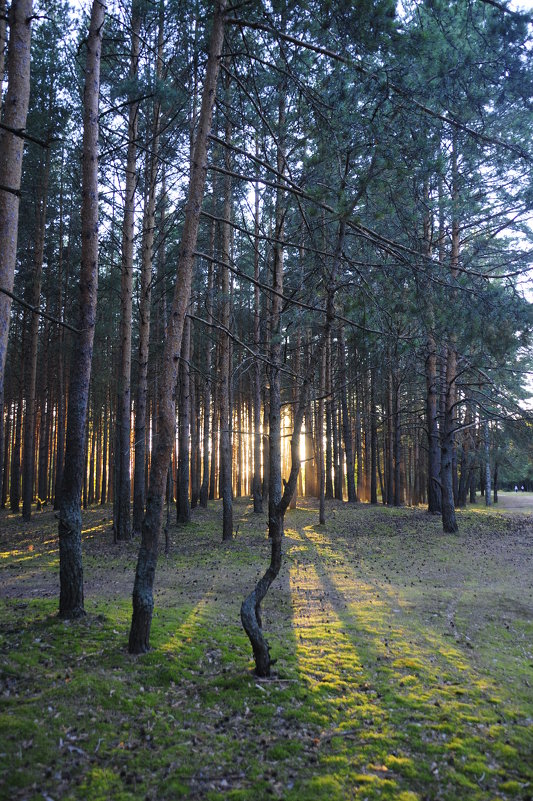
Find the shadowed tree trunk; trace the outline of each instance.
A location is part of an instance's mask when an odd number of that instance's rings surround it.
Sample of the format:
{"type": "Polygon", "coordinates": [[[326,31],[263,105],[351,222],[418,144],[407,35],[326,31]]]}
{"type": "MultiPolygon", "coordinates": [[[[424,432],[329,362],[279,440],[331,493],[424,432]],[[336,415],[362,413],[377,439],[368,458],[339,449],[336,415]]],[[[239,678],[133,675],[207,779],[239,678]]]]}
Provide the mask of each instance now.
{"type": "MultiPolygon", "coordinates": [[[[224,194],[223,221],[221,226],[222,280],[222,307],[221,320],[225,331],[220,332],[221,352],[220,413],[220,481],[223,504],[223,520],[222,537],[223,541],[231,540],[233,535],[232,461],[231,422],[231,354],[229,333],[230,321],[230,278],[228,266],[230,262],[231,229],[230,224],[232,204],[232,186],[230,173],[231,167],[231,154],[229,148],[231,141],[231,122],[228,114],[225,131],[225,141],[228,146],[224,151],[224,163],[227,173],[224,177],[224,194]]],[[[227,85],[225,91],[226,100],[228,99],[229,91],[227,85]]]]}
{"type": "MultiPolygon", "coordinates": [[[[348,502],[353,503],[357,502],[357,497],[355,483],[355,470],[351,424],[348,411],[347,391],[346,358],[346,350],[342,325],[339,329],[338,343],[339,347],[339,375],[340,385],[343,435],[345,450],[348,502]]],[[[344,234],[339,233],[339,259],[342,252],[342,248],[344,239],[344,234]]]]}
{"type": "Polygon", "coordinates": [[[375,398],[375,370],[370,367],[370,427],[371,449],[371,467],[370,490],[370,504],[377,504],[377,445],[378,447],[377,436],[376,405],[375,398]]]}
{"type": "MultiPolygon", "coordinates": [[[[455,514],[455,504],[453,472],[455,441],[456,405],[457,354],[455,333],[451,332],[446,351],[446,381],[444,405],[444,421],[441,451],[442,518],[443,530],[448,533],[453,533],[459,530],[455,514]]],[[[450,259],[451,276],[453,283],[457,277],[459,264],[459,226],[457,216],[457,200],[458,190],[457,157],[456,142],[454,137],[452,152],[452,201],[453,205],[451,250],[450,259]]],[[[455,288],[452,292],[452,299],[456,298],[455,288]]]]}
{"type": "Polygon", "coordinates": [[[96,312],[98,269],[98,113],[101,46],[105,7],[100,0],[93,1],[87,48],[83,117],[82,186],[82,205],[81,209],[82,241],[78,329],[73,347],[68,407],[65,461],[61,491],[59,519],[60,585],[59,615],[64,618],[76,618],[84,615],[83,574],[81,540],[81,492],[85,467],[85,434],[96,312]]]}
{"type": "Polygon", "coordinates": [[[176,520],[178,525],[183,526],[188,524],[191,518],[189,498],[189,475],[190,469],[189,446],[190,416],[190,386],[191,382],[190,365],[191,322],[189,317],[185,317],[180,355],[179,408],[179,438],[178,469],[176,499],[176,520]]]}
{"type": "Polygon", "coordinates": [[[157,425],[158,436],[151,464],[149,488],[145,515],[142,526],[142,537],[137,564],[133,594],[133,612],[129,638],[129,653],[141,653],[149,650],[149,640],[153,608],[153,589],[168,467],[174,439],[175,421],[175,395],[179,357],[184,321],[190,294],[194,259],[207,167],[206,161],[208,136],[210,132],[224,33],[225,0],[218,0],[215,9],[197,135],[192,162],[184,224],[179,252],[179,279],[175,285],[172,307],[170,311],[163,357],[163,367],[160,380],[157,425]]]}
{"type": "Polygon", "coordinates": [[[426,402],[426,415],[428,446],[428,513],[433,514],[441,514],[442,508],[442,495],[440,481],[441,456],[439,444],[438,415],[437,371],[436,367],[437,361],[435,340],[432,336],[428,338],[428,349],[425,366],[426,370],[426,385],[427,389],[426,402]]]}
{"type": "MultiPolygon", "coordinates": [[[[115,469],[115,503],[114,532],[116,541],[125,541],[131,538],[130,498],[131,492],[130,467],[131,416],[131,357],[132,323],[133,261],[134,237],[135,195],[137,183],[136,167],[138,102],[134,97],[129,97],[129,104],[127,135],[127,152],[125,172],[124,209],[122,229],[121,274],[120,362],[117,403],[115,469]]],[[[138,74],[140,18],[137,0],[132,0],[131,43],[129,80],[132,86],[131,92],[134,96],[137,90],[134,86],[138,74]]]]}
{"type": "MultiPolygon", "coordinates": [[[[150,151],[147,158],[146,181],[141,250],[141,280],[139,310],[138,372],[135,410],[135,442],[133,512],[132,525],[134,537],[140,534],[144,511],[146,484],[146,472],[145,468],[148,371],[150,326],[153,248],[155,223],[155,205],[160,123],[160,103],[157,99],[154,105],[150,151]]],[[[161,77],[164,23],[163,12],[163,4],[161,1],[159,17],[158,46],[156,64],[156,81],[161,77]]]]}
{"type": "MultiPolygon", "coordinates": [[[[261,366],[260,361],[257,357],[254,362],[253,381],[253,419],[254,425],[253,472],[252,491],[254,508],[254,512],[258,514],[262,513],[263,507],[261,488],[261,434],[260,427],[261,405],[261,366]]],[[[259,233],[260,229],[259,210],[259,191],[257,183],[255,189],[254,242],[254,296],[254,346],[256,353],[259,353],[260,345],[260,311],[259,276],[259,233]]],[[[258,154],[258,144],[256,140],[256,153],[258,154]]]]}
{"type": "Polygon", "coordinates": [[[484,457],[485,479],[485,505],[488,506],[492,505],[491,484],[490,447],[489,422],[485,419],[484,426],[484,457]]]}
{"type": "MultiPolygon", "coordinates": [[[[17,247],[19,208],[19,194],[21,178],[24,139],[3,127],[0,131],[0,289],[13,293],[17,247]]],[[[9,12],[9,43],[7,53],[7,74],[8,84],[3,111],[3,122],[7,128],[19,131],[25,130],[30,92],[30,48],[32,12],[32,0],[12,0],[9,12]]],[[[11,307],[11,297],[0,290],[0,470],[2,470],[4,381],[11,307]]],[[[5,39],[5,25],[0,29],[0,33],[5,39]]]]}
{"type": "MultiPolygon", "coordinates": [[[[22,516],[25,521],[31,520],[31,507],[33,499],[34,479],[34,449],[37,365],[38,345],[39,319],[38,314],[32,314],[30,322],[27,384],[26,391],[26,407],[24,423],[24,449],[22,479],[22,491],[23,499],[22,516]]],[[[45,234],[48,187],[50,168],[50,148],[47,148],[45,153],[40,196],[37,200],[37,229],[33,261],[34,267],[30,303],[33,308],[39,308],[40,304],[45,234]]]]}
{"type": "MultiPolygon", "coordinates": [[[[205,361],[204,403],[203,420],[203,454],[202,483],[200,489],[200,506],[206,508],[208,504],[209,490],[209,467],[210,463],[209,454],[210,421],[211,409],[211,390],[212,384],[211,380],[212,346],[210,339],[207,343],[205,361]]],[[[208,323],[212,323],[213,301],[213,283],[214,261],[208,260],[208,267],[206,303],[206,319],[208,323]]],[[[214,258],[216,226],[215,219],[211,221],[209,255],[214,258]]],[[[213,187],[213,214],[215,213],[214,186],[213,187]]],[[[212,459],[216,457],[212,454],[212,459]]]]}

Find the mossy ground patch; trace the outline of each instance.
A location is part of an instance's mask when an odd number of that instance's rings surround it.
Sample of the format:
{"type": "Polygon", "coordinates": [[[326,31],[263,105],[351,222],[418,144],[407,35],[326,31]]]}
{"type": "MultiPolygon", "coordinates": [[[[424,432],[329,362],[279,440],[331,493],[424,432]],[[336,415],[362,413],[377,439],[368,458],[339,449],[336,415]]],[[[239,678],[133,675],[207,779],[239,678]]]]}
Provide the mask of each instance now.
{"type": "Polygon", "coordinates": [[[37,513],[29,526],[6,514],[2,515],[0,615],[0,795],[13,799],[177,799],[348,799],[525,799],[533,797],[532,541],[531,518],[472,510],[459,514],[460,534],[443,536],[439,522],[423,512],[330,504],[326,526],[319,526],[317,511],[308,503],[287,514],[284,566],[264,605],[263,624],[277,662],[274,678],[265,682],[253,676],[250,647],[239,622],[239,605],[269,561],[265,517],[255,517],[246,501],[238,501],[239,535],[229,547],[220,545],[219,505],[196,511],[191,527],[171,530],[172,554],[159,560],[150,654],[131,658],[126,650],[137,543],[114,546],[109,529],[109,509],[90,509],[85,515],[86,619],[69,624],[56,618],[58,588],[56,523],[51,512],[37,513]]]}

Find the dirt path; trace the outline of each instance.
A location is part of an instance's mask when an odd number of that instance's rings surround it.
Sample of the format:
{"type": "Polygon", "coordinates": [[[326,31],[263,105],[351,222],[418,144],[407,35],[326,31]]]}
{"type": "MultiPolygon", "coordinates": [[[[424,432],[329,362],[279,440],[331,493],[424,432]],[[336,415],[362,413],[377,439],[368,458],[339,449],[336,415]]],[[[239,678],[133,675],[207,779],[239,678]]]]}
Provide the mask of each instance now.
{"type": "Polygon", "coordinates": [[[518,511],[522,514],[533,514],[533,493],[518,491],[520,492],[498,492],[498,503],[496,508],[502,508],[509,511],[518,511]]]}

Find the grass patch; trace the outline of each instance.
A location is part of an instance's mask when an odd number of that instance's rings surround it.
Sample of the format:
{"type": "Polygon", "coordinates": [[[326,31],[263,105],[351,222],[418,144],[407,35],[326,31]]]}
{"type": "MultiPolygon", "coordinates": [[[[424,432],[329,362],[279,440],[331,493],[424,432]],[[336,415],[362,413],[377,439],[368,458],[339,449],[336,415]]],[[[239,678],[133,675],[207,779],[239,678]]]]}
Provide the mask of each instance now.
{"type": "Polygon", "coordinates": [[[136,543],[113,546],[107,509],[88,510],[84,543],[87,617],[73,624],[57,619],[57,543],[52,513],[36,514],[31,527],[6,514],[0,548],[0,784],[3,796],[17,801],[44,797],[71,799],[271,799],[299,800],[392,799],[396,801],[531,798],[533,746],[531,532],[520,516],[477,510],[459,513],[460,535],[442,535],[440,524],[421,511],[330,504],[327,524],[319,527],[317,511],[307,506],[288,513],[284,566],[264,605],[263,619],[278,671],[269,682],[253,676],[250,647],[239,623],[240,602],[269,562],[264,517],[256,518],[245,501],[236,502],[240,534],[229,547],[220,545],[220,506],[197,511],[191,527],[173,531],[171,556],[159,558],[151,653],[135,658],[126,654],[136,543]]]}

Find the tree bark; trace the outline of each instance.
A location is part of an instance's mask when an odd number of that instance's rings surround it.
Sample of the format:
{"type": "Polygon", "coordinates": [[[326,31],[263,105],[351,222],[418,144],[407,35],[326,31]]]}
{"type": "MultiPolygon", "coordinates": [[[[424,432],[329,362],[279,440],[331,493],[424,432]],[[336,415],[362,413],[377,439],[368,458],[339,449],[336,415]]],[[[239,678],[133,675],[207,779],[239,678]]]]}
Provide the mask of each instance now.
{"type": "Polygon", "coordinates": [[[488,420],[484,420],[484,456],[485,478],[485,506],[492,506],[491,483],[492,485],[491,477],[490,454],[490,443],[489,424],[488,420]]]}
{"type": "Polygon", "coordinates": [[[119,374],[117,402],[115,468],[115,510],[114,529],[116,541],[128,541],[131,537],[131,518],[130,509],[131,482],[130,478],[131,444],[131,359],[132,325],[133,261],[135,212],[135,197],[137,182],[136,160],[137,152],[137,135],[139,102],[134,98],[137,91],[134,86],[138,72],[140,41],[140,16],[137,0],[132,0],[130,65],[129,78],[132,87],[129,102],[127,133],[127,151],[125,173],[124,209],[122,229],[121,264],[121,302],[119,374]]]}
{"type": "Polygon", "coordinates": [[[426,416],[428,447],[428,513],[433,514],[442,514],[442,492],[439,478],[441,465],[441,456],[439,444],[438,415],[437,370],[437,359],[435,339],[431,335],[428,339],[428,347],[425,365],[427,394],[426,395],[426,416]]]}
{"type": "Polygon", "coordinates": [[[176,519],[178,526],[186,526],[190,521],[189,484],[190,461],[189,453],[190,407],[190,355],[191,325],[189,317],[185,317],[180,355],[179,408],[179,435],[178,470],[176,500],[177,515],[176,519]]]}
{"type": "Polygon", "coordinates": [[[375,392],[375,380],[374,369],[370,368],[370,416],[371,460],[370,495],[370,504],[377,504],[377,428],[376,415],[375,392]]]}
{"type": "MultiPolygon", "coordinates": [[[[253,497],[254,513],[261,514],[263,510],[261,487],[261,434],[260,427],[261,405],[261,363],[257,357],[254,361],[253,382],[253,402],[254,442],[253,455],[254,453],[252,491],[253,497]]],[[[255,189],[254,222],[254,282],[254,339],[254,351],[259,354],[260,344],[260,318],[259,269],[259,233],[260,229],[259,210],[259,189],[257,183],[255,189]]],[[[259,156],[258,144],[256,140],[256,151],[259,156]]]]}
{"type": "MultiPolygon", "coordinates": [[[[209,492],[209,447],[211,402],[211,380],[212,346],[209,339],[206,344],[204,395],[203,428],[203,458],[202,481],[200,492],[200,507],[207,508],[209,492]]],[[[208,260],[206,311],[206,318],[208,323],[212,323],[213,303],[213,281],[214,261],[208,260]]],[[[212,219],[210,233],[210,245],[209,254],[214,258],[216,226],[212,219]]],[[[215,211],[214,185],[213,187],[213,215],[215,211]]],[[[214,459],[216,455],[212,454],[210,458],[214,459]]]]}
{"type": "MultiPolygon", "coordinates": [[[[231,155],[229,147],[231,140],[231,122],[228,114],[225,131],[225,141],[228,146],[224,151],[224,165],[228,172],[224,177],[224,193],[223,220],[221,228],[222,280],[222,307],[221,318],[224,329],[221,333],[220,429],[220,477],[223,506],[223,522],[222,537],[223,541],[231,540],[233,536],[232,461],[231,423],[230,414],[231,377],[230,338],[228,333],[230,325],[230,273],[226,265],[230,263],[231,255],[230,249],[231,237],[232,186],[230,173],[231,167],[231,155]]],[[[224,94],[228,95],[229,91],[227,86],[224,94]]]]}
{"type": "MultiPolygon", "coordinates": [[[[23,499],[22,516],[25,521],[31,520],[31,510],[34,491],[34,449],[35,421],[37,367],[39,320],[38,314],[32,314],[29,331],[29,343],[26,394],[26,410],[24,420],[24,440],[22,482],[22,491],[23,499]]],[[[42,178],[41,194],[37,199],[37,230],[34,248],[33,275],[30,303],[34,308],[39,308],[40,304],[43,262],[48,188],[50,169],[50,148],[46,150],[42,178]]]]}
{"type": "MultiPolygon", "coordinates": [[[[19,201],[24,139],[3,128],[0,131],[0,288],[13,293],[17,248],[19,201]]],[[[7,127],[18,130],[25,130],[30,92],[30,52],[32,9],[32,0],[12,0],[9,12],[9,42],[7,52],[7,74],[8,84],[3,111],[3,122],[7,127]]],[[[0,291],[0,470],[2,466],[4,386],[11,304],[11,297],[0,291]]],[[[0,32],[5,37],[5,24],[0,32]]]]}
{"type": "Polygon", "coordinates": [[[82,206],[81,210],[82,240],[78,329],[72,355],[65,459],[59,513],[60,593],[59,616],[65,618],[76,618],[84,615],[83,575],[81,537],[81,493],[85,463],[85,434],[96,312],[98,272],[98,118],[101,48],[105,8],[101,0],[93,0],[87,47],[83,117],[82,188],[82,206]]]}
{"type": "Polygon", "coordinates": [[[202,102],[190,175],[188,196],[179,254],[179,278],[176,282],[163,356],[163,367],[159,388],[157,439],[155,450],[152,459],[146,512],[142,527],[142,538],[137,564],[133,594],[133,612],[129,640],[129,653],[141,653],[149,650],[149,640],[153,608],[153,588],[162,518],[163,502],[169,461],[173,445],[175,425],[175,394],[180,348],[187,305],[189,301],[196,244],[207,168],[206,157],[222,49],[224,33],[225,0],[219,0],[216,4],[210,42],[205,81],[202,96],[202,102]]]}
{"type": "MultiPolygon", "coordinates": [[[[355,470],[351,424],[348,411],[347,391],[346,356],[346,349],[342,325],[339,330],[338,342],[339,346],[339,378],[341,386],[341,402],[343,434],[346,462],[347,488],[348,502],[353,503],[357,502],[357,497],[355,483],[355,470]]],[[[343,241],[345,237],[339,234],[339,240],[343,241]]]]}
{"type": "MultiPolygon", "coordinates": [[[[155,207],[160,124],[160,103],[157,99],[154,105],[151,138],[152,143],[147,159],[146,180],[141,249],[141,279],[139,313],[138,377],[136,394],[133,511],[132,527],[134,536],[140,535],[145,508],[146,486],[146,473],[145,469],[146,451],[146,429],[151,300],[153,250],[155,223],[155,207]]],[[[156,81],[161,75],[164,29],[163,2],[160,6],[156,70],[156,81]]]]}

